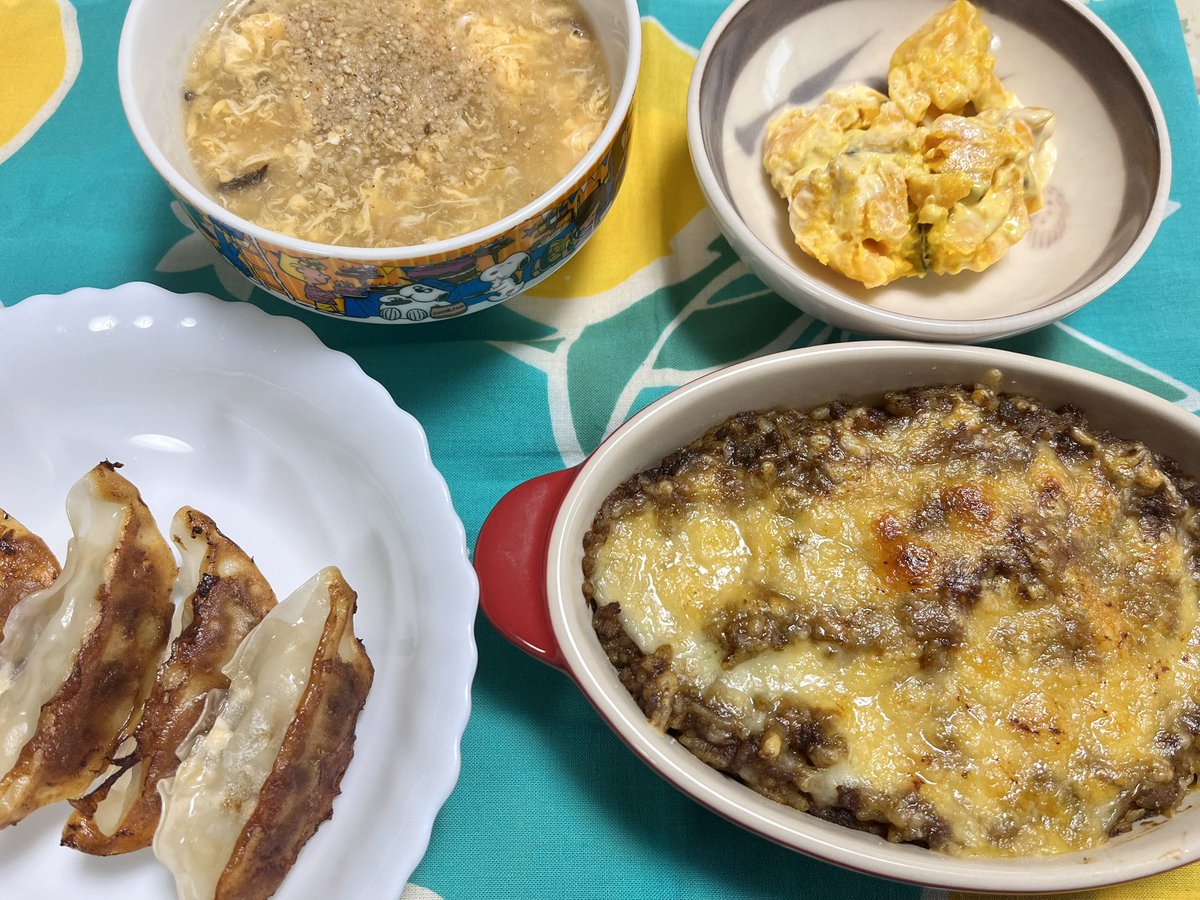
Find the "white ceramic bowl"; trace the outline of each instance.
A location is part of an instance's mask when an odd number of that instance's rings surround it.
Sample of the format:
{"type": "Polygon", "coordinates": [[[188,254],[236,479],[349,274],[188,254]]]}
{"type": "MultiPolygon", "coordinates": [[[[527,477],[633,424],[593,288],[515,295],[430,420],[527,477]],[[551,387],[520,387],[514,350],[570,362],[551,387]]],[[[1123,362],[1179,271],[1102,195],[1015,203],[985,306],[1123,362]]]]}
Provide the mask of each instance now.
{"type": "Polygon", "coordinates": [[[998,75],[1025,103],[1055,110],[1058,159],[1043,210],[1033,215],[1031,232],[986,272],[904,279],[870,290],[813,260],[796,246],[787,222],[787,205],[773,190],[760,162],[767,121],[786,106],[811,105],[832,87],[861,81],[885,90],[888,62],[898,43],[945,4],[944,0],[737,0],[717,21],[701,50],[692,77],[687,105],[689,146],[700,184],[722,229],[735,250],[772,289],[802,309],[834,325],[867,334],[941,341],[976,342],[1026,332],[1073,312],[1115,284],[1143,254],[1163,217],[1171,175],[1171,157],[1165,122],[1151,86],[1132,55],[1100,19],[1074,0],[980,0],[982,17],[993,33],[998,75]]]}
{"type": "Polygon", "coordinates": [[[484,612],[508,638],[531,654],[566,671],[617,734],[648,765],[694,799],[745,828],[793,849],[865,873],[946,889],[1015,892],[1080,890],[1143,877],[1200,859],[1200,806],[1194,793],[1175,817],[1140,824],[1097,849],[1055,857],[995,859],[955,857],[842,827],[771,801],[703,763],[672,738],[654,730],[618,679],[591,627],[592,612],[582,594],[582,541],[605,497],[629,476],[647,468],[735,412],[777,406],[809,407],[837,399],[872,400],[889,390],[932,384],[978,381],[992,368],[1002,371],[1002,389],[1030,395],[1054,407],[1070,402],[1084,411],[1093,425],[1136,440],[1187,464],[1200,462],[1200,419],[1162,399],[1115,380],[1063,364],[989,348],[866,341],[790,351],[736,365],[697,380],[665,396],[626,422],[578,468],[552,473],[522,484],[502,499],[483,526],[474,556],[484,612]]]}
{"type": "Polygon", "coordinates": [[[612,111],[599,137],[582,159],[547,191],[517,211],[487,226],[449,239],[414,246],[359,248],[314,243],[263,228],[225,209],[206,192],[188,156],[183,127],[183,80],[195,43],[226,0],[132,0],[123,28],[118,54],[118,78],[125,115],[140,146],[201,233],[247,280],[277,297],[316,312],[353,321],[400,325],[439,321],[487,309],[522,292],[552,274],[590,238],[613,203],[625,172],[632,126],[631,108],[640,62],[640,23],[636,0],[579,0],[605,53],[612,89],[612,111]]]}

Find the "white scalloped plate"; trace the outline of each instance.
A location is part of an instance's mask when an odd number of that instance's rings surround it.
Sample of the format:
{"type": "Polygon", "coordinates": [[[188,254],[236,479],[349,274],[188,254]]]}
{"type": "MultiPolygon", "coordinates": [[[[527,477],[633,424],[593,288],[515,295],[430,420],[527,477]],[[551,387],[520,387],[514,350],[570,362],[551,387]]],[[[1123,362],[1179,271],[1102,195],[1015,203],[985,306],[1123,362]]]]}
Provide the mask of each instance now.
{"type": "MultiPolygon", "coordinates": [[[[36,296],[0,312],[0,364],[3,374],[0,504],[46,540],[61,559],[69,536],[63,505],[68,487],[101,459],[120,461],[164,529],[182,504],[197,506],[252,555],[281,598],[326,564],[338,565],[359,595],[355,627],[376,667],[374,685],[358,724],[355,753],[330,819],[319,828],[276,896],[282,900],[398,897],[428,844],[432,821],[458,778],[460,740],[467,721],[476,652],[472,634],[478,587],[446,485],[430,459],[423,429],[347,356],[324,347],[308,328],[293,319],[269,316],[250,304],[228,303],[203,294],[178,295],[138,282],[110,290],[82,289],[60,296],[36,296]]],[[[124,857],[95,858],[58,846],[68,806],[56,803],[0,834],[0,893],[25,898],[169,898],[175,894],[172,879],[147,849],[124,857]]]]}

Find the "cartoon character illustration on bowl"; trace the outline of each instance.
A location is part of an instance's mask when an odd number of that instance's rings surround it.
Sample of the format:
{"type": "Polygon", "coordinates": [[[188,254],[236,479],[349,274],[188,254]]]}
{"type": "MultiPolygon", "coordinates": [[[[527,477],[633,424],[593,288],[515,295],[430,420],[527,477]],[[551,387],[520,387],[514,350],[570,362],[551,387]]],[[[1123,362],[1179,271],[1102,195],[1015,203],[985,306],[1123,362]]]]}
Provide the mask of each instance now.
{"type": "Polygon", "coordinates": [[[489,267],[481,273],[480,280],[490,288],[484,298],[488,302],[496,302],[507,299],[519,292],[522,283],[526,277],[524,266],[531,260],[526,252],[516,252],[502,262],[489,267]]]}
{"type": "Polygon", "coordinates": [[[529,276],[529,254],[519,250],[482,271],[477,278],[458,284],[454,284],[433,279],[408,284],[378,298],[378,315],[389,321],[404,318],[414,322],[430,317],[439,318],[460,314],[473,304],[503,301],[518,293],[529,276]]]}
{"type": "Polygon", "coordinates": [[[326,272],[320,260],[294,257],[282,252],[279,258],[280,268],[287,274],[303,283],[303,296],[306,303],[317,311],[337,312],[339,296],[344,295],[343,284],[336,282],[333,277],[326,272]]]}
{"type": "Polygon", "coordinates": [[[412,321],[420,321],[430,316],[433,310],[446,308],[450,305],[441,303],[448,296],[448,292],[435,286],[417,283],[403,286],[391,294],[387,294],[379,298],[379,315],[386,320],[393,321],[403,318],[412,321]]]}

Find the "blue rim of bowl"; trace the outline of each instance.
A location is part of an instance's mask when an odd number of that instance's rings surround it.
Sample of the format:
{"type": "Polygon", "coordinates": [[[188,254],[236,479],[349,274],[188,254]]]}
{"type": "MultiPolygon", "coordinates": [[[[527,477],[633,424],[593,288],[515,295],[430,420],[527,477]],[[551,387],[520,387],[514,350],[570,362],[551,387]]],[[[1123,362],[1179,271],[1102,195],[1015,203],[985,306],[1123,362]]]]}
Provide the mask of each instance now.
{"type": "Polygon", "coordinates": [[[1123,42],[1100,18],[1076,0],[1057,0],[1076,13],[1114,48],[1138,84],[1151,115],[1158,140],[1160,170],[1153,203],[1138,234],[1124,254],[1102,274],[1080,290],[1035,309],[1009,315],[962,320],[918,316],[874,308],[811,279],[769,249],[743,219],[719,185],[718,179],[704,148],[705,125],[700,117],[700,95],[710,57],[731,23],[755,0],[735,0],[716,21],[700,50],[691,77],[687,99],[687,138],[693,166],[704,194],[722,229],[736,234],[740,241],[755,251],[755,261],[781,282],[793,283],[823,306],[857,317],[870,317],[880,326],[877,334],[913,337],[920,334],[939,340],[995,339],[1028,331],[1069,315],[1114,286],[1132,268],[1148,248],[1164,218],[1172,176],[1172,158],[1169,136],[1161,106],[1147,76],[1123,42]]]}
{"type": "Polygon", "coordinates": [[[628,43],[622,88],[600,135],[576,165],[550,188],[525,206],[486,227],[443,240],[426,244],[365,248],[312,242],[267,229],[234,214],[211,199],[169,162],[151,137],[133,93],[135,47],[131,36],[141,17],[154,0],[133,0],[123,24],[119,42],[117,72],[120,97],[128,124],[144,155],[170,188],[189,204],[208,217],[221,221],[254,238],[294,251],[303,256],[330,257],[356,263],[384,259],[402,259],[454,254],[507,233],[554,204],[591,170],[617,137],[631,110],[640,67],[641,49],[641,21],[637,0],[622,0],[628,43]]]}

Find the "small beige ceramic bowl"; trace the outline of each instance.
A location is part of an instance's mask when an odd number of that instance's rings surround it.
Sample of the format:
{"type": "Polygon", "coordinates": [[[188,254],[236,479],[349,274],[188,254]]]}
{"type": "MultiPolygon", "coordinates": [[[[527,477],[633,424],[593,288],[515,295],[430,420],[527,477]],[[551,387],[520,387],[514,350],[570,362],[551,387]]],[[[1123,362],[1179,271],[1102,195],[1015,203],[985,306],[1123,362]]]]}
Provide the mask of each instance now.
{"type": "Polygon", "coordinates": [[[706,198],[734,249],[771,288],[803,310],[834,325],[862,333],[942,341],[977,342],[1025,332],[1067,316],[1114,285],[1144,253],[1162,220],[1170,182],[1171,158],[1165,122],[1151,86],[1129,51],[1100,19],[1074,0],[981,0],[977,5],[992,34],[998,76],[1025,104],[1053,109],[1058,160],[1043,209],[1032,217],[1032,231],[999,262],[984,272],[904,279],[870,290],[811,259],[796,246],[787,221],[787,205],[773,190],[760,162],[766,122],[786,106],[811,105],[830,88],[860,81],[885,90],[889,58],[899,43],[949,0],[737,0],[717,21],[698,56],[688,96],[688,137],[693,162],[706,198]]]}
{"type": "Polygon", "coordinates": [[[545,193],[508,217],[461,236],[422,245],[382,248],[356,248],[312,243],[263,228],[226,210],[207,193],[189,159],[184,137],[182,99],[184,77],[195,43],[226,0],[132,0],[124,25],[118,53],[118,78],[124,111],[137,141],[200,232],[248,280],[277,297],[313,311],[348,320],[401,325],[450,319],[495,306],[548,277],[578,250],[594,232],[614,201],[625,171],[631,128],[631,107],[640,61],[640,23],[636,0],[578,0],[598,37],[608,65],[613,109],[598,139],[581,160],[545,193]]]}

